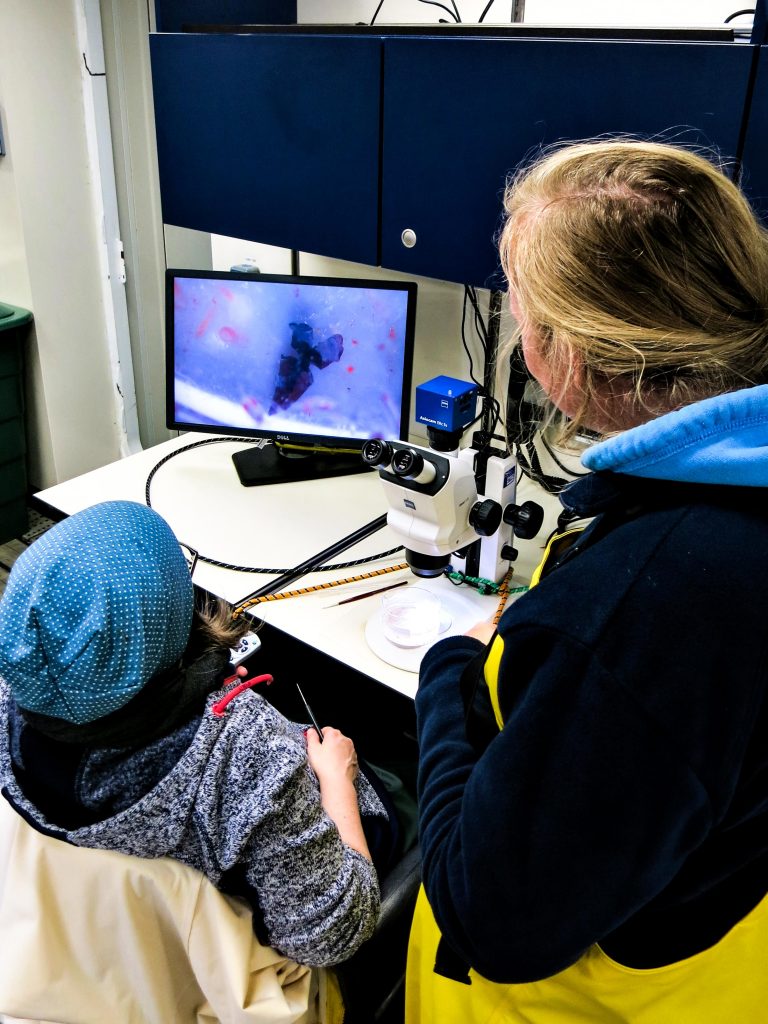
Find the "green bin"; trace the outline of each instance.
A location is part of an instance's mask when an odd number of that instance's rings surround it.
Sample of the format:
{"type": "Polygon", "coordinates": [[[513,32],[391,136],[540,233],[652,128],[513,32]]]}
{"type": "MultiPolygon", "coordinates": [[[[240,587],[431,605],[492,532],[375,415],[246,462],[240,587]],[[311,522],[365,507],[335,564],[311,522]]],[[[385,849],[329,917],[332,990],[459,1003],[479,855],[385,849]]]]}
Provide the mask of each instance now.
{"type": "Polygon", "coordinates": [[[0,302],[0,544],[21,536],[27,531],[27,501],[26,440],[24,414],[23,366],[23,342],[32,318],[32,312],[0,302]]]}

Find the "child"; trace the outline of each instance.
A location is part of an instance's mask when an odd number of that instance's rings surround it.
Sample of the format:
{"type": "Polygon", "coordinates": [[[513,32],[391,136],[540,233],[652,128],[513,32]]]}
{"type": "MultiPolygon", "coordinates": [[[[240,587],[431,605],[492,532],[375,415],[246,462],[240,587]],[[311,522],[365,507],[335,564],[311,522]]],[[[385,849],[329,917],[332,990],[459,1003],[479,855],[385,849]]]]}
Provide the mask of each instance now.
{"type": "Polygon", "coordinates": [[[244,898],[253,909],[254,930],[261,941],[302,964],[325,967],[349,958],[374,929],[379,909],[379,887],[362,823],[387,824],[387,812],[366,777],[358,771],[353,743],[335,729],[324,729],[324,741],[283,717],[253,688],[228,699],[222,684],[230,676],[229,649],[250,626],[233,621],[226,606],[197,601],[182,550],[165,521],[151,509],[128,501],[111,501],[81,511],[51,528],[16,561],[0,606],[0,780],[4,797],[35,828],[73,844],[153,858],[169,856],[201,870],[220,890],[244,898]]]}

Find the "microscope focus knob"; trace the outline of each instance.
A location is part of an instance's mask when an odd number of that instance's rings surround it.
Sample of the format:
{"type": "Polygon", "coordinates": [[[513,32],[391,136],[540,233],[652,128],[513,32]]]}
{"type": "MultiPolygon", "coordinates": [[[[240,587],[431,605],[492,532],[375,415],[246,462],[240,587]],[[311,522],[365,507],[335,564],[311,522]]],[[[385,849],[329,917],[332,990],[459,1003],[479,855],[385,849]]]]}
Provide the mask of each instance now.
{"type": "Polygon", "coordinates": [[[363,460],[367,465],[372,466],[387,465],[390,461],[392,453],[390,445],[385,441],[378,439],[369,439],[364,444],[361,450],[361,456],[363,460]]]}
{"type": "Polygon", "coordinates": [[[512,525],[514,534],[521,539],[532,539],[539,531],[542,525],[544,517],[544,509],[534,501],[527,501],[520,505],[509,505],[504,509],[503,520],[507,524],[512,525]]]}
{"type": "Polygon", "coordinates": [[[472,507],[468,519],[470,524],[480,536],[485,537],[491,536],[500,527],[502,516],[502,509],[499,503],[492,499],[485,499],[472,507]]]}
{"type": "Polygon", "coordinates": [[[511,562],[515,561],[517,559],[519,552],[513,545],[509,544],[507,545],[503,545],[500,552],[501,559],[511,562]]]}

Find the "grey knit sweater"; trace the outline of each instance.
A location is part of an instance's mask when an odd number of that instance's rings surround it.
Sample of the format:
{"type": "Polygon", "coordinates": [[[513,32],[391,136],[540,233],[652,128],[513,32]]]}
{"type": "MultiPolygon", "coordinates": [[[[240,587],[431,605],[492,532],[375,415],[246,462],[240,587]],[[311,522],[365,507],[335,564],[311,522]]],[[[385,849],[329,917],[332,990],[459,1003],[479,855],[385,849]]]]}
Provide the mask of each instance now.
{"type": "MultiPolygon", "coordinates": [[[[97,811],[108,806],[111,813],[94,824],[66,831],[48,819],[24,795],[14,773],[14,762],[19,765],[19,731],[22,726],[4,682],[0,679],[0,783],[4,795],[31,824],[74,845],[113,850],[148,858],[169,856],[201,870],[216,885],[226,887],[227,878],[244,877],[245,888],[254,894],[272,946],[288,957],[311,966],[328,966],[348,958],[373,931],[379,910],[379,887],[373,864],[341,841],[338,831],[321,807],[318,781],[308,763],[302,726],[289,722],[255,691],[242,692],[228,705],[224,718],[213,716],[211,706],[221,693],[210,696],[204,714],[166,737],[138,750],[95,749],[79,766],[77,780],[78,800],[97,811]]],[[[357,792],[362,813],[387,816],[383,806],[365,778],[360,775],[357,792]]]]}

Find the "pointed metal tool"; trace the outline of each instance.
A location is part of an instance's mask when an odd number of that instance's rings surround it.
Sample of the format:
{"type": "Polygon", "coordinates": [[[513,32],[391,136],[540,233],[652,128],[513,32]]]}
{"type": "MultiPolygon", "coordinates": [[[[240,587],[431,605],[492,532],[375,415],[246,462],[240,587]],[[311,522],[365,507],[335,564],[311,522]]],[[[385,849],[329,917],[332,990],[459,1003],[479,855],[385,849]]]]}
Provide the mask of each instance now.
{"type": "Polygon", "coordinates": [[[298,693],[303,703],[309,718],[318,735],[321,743],[323,740],[323,735],[322,730],[297,681],[295,685],[298,693]]]}

